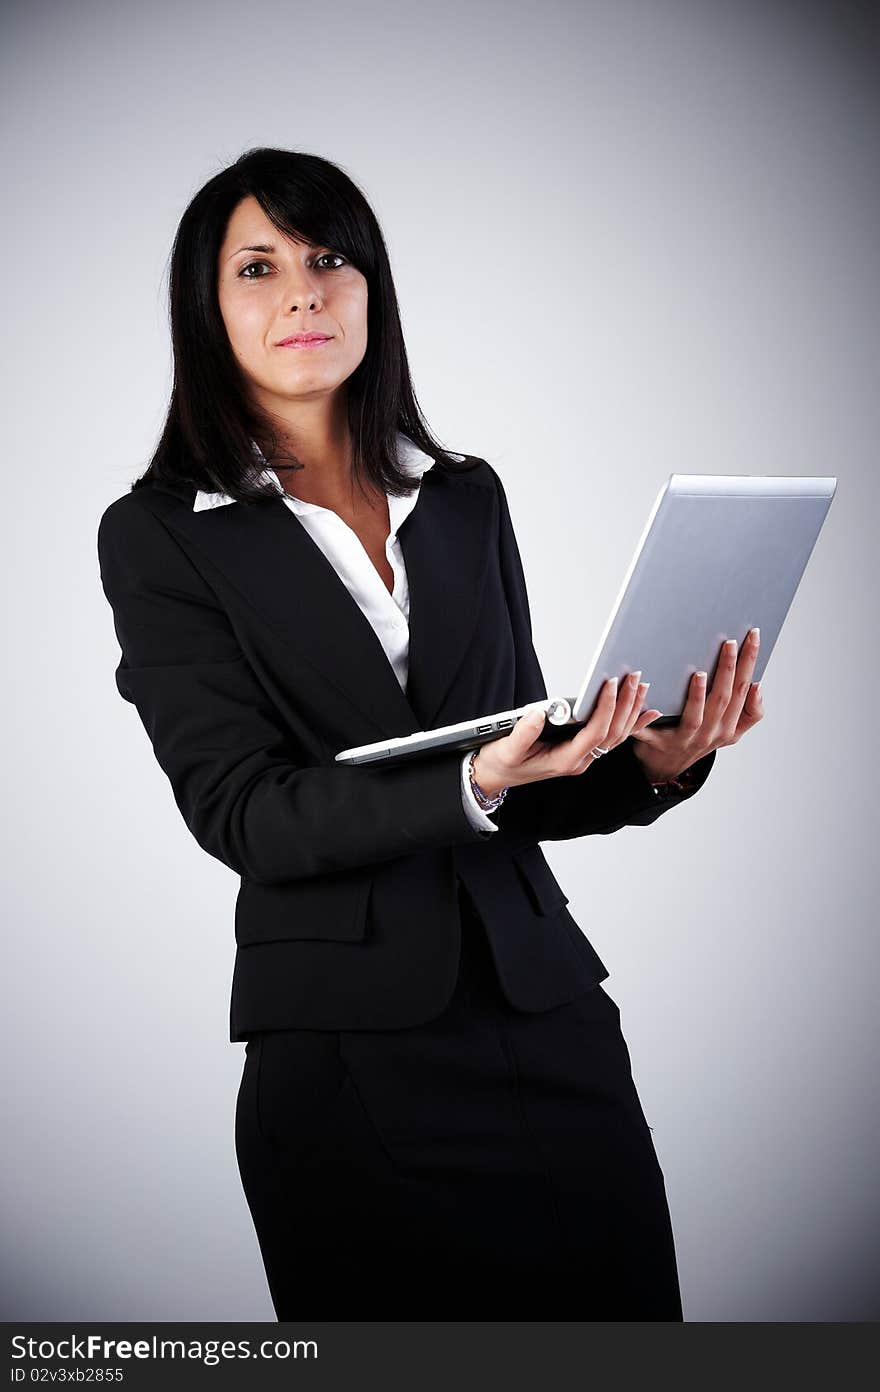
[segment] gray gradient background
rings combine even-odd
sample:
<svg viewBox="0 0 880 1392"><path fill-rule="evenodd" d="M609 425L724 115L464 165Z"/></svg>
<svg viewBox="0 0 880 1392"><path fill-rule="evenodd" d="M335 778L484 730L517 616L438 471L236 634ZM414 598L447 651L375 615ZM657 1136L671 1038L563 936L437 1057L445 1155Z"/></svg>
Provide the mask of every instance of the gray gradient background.
<svg viewBox="0 0 880 1392"><path fill-rule="evenodd" d="M4 9L4 386L7 397L4 560L7 568L5 991L3 1012L2 1315L6 1320L274 1319L235 1160L232 1119L244 1048L226 1040L237 877L201 852L183 825L136 714L115 692L113 619L100 588L94 540L99 514L146 464L159 431L171 380L164 279L173 228L193 191L250 144L274 144L321 153L346 167L372 201L389 241L417 390L429 421L447 446L485 455L504 476L529 581L538 650L549 682L569 688L581 679L573 638L590 654L659 484L670 471L839 475L838 493L765 678L765 720L737 746L721 751L706 789L653 827L545 847L576 915L608 965L640 1092L668 1184L687 1320L875 1320L878 1300L876 561L880 343L877 47L851 7L674 2L382 5L32 3Z"/></svg>

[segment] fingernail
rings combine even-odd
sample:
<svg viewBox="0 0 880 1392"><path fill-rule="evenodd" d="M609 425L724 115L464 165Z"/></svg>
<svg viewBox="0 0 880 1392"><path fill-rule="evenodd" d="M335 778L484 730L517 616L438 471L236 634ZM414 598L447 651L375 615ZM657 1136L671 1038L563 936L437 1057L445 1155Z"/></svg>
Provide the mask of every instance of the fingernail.
<svg viewBox="0 0 880 1392"><path fill-rule="evenodd" d="M736 647L736 640L732 639L728 639L725 643L725 647L726 647L731 651L735 651Z"/></svg>
<svg viewBox="0 0 880 1392"><path fill-rule="evenodd" d="M750 629L750 635L755 642L759 641L760 635L760 629L757 627Z"/></svg>
<svg viewBox="0 0 880 1392"><path fill-rule="evenodd" d="M707 673L704 671L699 671L695 673L697 684L702 684L706 682L707 678Z"/></svg>

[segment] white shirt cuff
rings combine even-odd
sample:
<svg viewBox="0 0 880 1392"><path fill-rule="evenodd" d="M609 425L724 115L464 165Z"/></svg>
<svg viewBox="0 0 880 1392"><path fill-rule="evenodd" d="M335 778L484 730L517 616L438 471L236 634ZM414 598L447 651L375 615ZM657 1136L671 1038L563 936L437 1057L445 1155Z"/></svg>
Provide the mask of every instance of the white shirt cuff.
<svg viewBox="0 0 880 1392"><path fill-rule="evenodd" d="M461 768L461 779L462 797L465 811L471 823L476 829L497 832L499 828L479 806L471 789L467 767L471 752L469 749L462 759Z"/></svg>

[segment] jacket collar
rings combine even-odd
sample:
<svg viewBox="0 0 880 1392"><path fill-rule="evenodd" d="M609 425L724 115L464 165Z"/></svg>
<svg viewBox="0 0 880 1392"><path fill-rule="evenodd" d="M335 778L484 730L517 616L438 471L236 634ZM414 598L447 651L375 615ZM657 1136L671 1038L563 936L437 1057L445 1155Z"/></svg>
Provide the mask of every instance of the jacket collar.
<svg viewBox="0 0 880 1392"><path fill-rule="evenodd" d="M451 689L473 638L485 583L491 540L497 528L496 493L484 469L457 474L437 464L408 441L401 455L422 481L418 492L397 502L409 505L396 528L407 572L410 597L408 682L404 693L372 626L285 496L259 504L226 506L218 501L196 509L190 489L188 505L167 509L164 522L223 575L290 648L292 669L306 663L348 700L353 714L349 746L412 733L469 717L474 711L455 707Z"/></svg>

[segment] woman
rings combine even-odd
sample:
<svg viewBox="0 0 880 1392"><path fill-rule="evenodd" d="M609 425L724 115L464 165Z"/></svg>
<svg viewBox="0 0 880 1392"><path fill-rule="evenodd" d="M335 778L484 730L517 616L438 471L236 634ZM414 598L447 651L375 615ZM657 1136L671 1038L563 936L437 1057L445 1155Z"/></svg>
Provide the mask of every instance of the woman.
<svg viewBox="0 0 880 1392"><path fill-rule="evenodd" d="M278 1318L544 1318L681 1320L682 1312L665 1186L634 1085L617 1007L599 984L609 973L571 916L539 843L647 824L698 791L720 748L761 719L760 695L750 681L758 642L723 648L710 693L697 673L679 726L654 730L639 673L604 687L591 720L565 743L542 737L542 717L479 749L375 769L334 764L339 749L547 698L532 638L525 582L503 485L486 460L446 453L427 431L412 392L386 245L366 198L339 168L316 156L258 148L216 176L190 202L177 232L170 274L175 383L165 431L148 470L100 519L100 571L122 651L116 685L139 712L186 823L201 847L240 875L229 1038L247 1042L236 1112L237 1158Z"/></svg>

